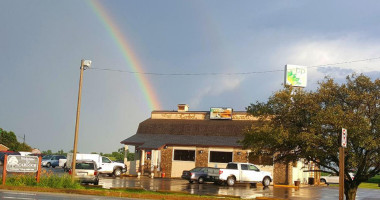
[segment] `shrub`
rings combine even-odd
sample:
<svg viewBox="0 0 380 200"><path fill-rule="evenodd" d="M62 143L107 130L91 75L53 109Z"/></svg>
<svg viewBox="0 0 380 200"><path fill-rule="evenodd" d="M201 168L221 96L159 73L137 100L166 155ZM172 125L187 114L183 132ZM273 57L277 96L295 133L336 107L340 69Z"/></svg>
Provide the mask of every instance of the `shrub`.
<svg viewBox="0 0 380 200"><path fill-rule="evenodd" d="M37 183L36 179L35 174L19 174L8 177L7 176L6 185L17 186L36 186L40 187L57 188L78 189L83 188L77 180L72 180L71 176L70 176L66 174L62 176L51 174L53 173L47 173L43 171L41 174L39 183Z"/></svg>

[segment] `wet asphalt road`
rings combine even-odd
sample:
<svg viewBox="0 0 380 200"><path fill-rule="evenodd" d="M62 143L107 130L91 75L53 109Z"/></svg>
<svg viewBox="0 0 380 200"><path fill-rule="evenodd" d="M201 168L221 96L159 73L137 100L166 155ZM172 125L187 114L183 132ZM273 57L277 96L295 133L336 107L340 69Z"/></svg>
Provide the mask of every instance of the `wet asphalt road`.
<svg viewBox="0 0 380 200"><path fill-rule="evenodd" d="M248 184L240 184L233 186L235 187L222 186L210 183L200 184L195 183L191 184L188 181L180 179L169 179L155 178L153 179L143 176L139 178L133 177L129 177L115 178L106 176L102 176L99 183L103 188L120 187L141 187L145 189L155 191L160 190L179 191L188 192L192 194L207 195L226 195L239 196L242 198L249 199L259 197L271 197L285 199L303 200L310 199L321 199L334 200L338 199L339 193L339 187L317 186L306 186L298 189L292 188L283 188L270 186L266 188L259 186L256 188L252 187ZM380 200L380 189L359 189L357 195L357 200ZM65 174L62 168L42 168L55 174Z"/></svg>
<svg viewBox="0 0 380 200"><path fill-rule="evenodd" d="M163 179L159 178L151 179L147 177L135 178L137 177L111 178L106 177L101 179L99 184L103 185L104 188L117 187L142 187L148 190L160 190L181 191L188 192L192 194L207 195L207 194L214 195L216 194L221 195L225 195L240 196L241 198L248 199L259 197L272 197L284 199L306 200L307 199L319 199L336 200L339 196L339 187L317 186L306 186L298 189L292 188L284 188L271 186L266 188L259 186L256 188L252 187L248 184L239 184L232 187L215 185L211 183L203 184L199 184L195 183L191 184L188 181L179 179ZM357 195L357 200L380 200L380 189L359 189Z"/></svg>

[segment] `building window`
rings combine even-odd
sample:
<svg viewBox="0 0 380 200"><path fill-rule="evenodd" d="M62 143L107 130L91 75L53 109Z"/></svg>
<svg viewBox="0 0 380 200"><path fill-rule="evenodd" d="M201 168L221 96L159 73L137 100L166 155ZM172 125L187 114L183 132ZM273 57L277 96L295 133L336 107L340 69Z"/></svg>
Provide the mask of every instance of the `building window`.
<svg viewBox="0 0 380 200"><path fill-rule="evenodd" d="M185 161L195 161L195 150L174 150L174 160Z"/></svg>
<svg viewBox="0 0 380 200"><path fill-rule="evenodd" d="M227 163L232 162L232 157L233 153L231 152L212 151L210 151L210 162L223 163Z"/></svg>
<svg viewBox="0 0 380 200"><path fill-rule="evenodd" d="M258 156L251 153L249 153L249 162L256 165L273 165L273 156L265 154L261 155Z"/></svg>

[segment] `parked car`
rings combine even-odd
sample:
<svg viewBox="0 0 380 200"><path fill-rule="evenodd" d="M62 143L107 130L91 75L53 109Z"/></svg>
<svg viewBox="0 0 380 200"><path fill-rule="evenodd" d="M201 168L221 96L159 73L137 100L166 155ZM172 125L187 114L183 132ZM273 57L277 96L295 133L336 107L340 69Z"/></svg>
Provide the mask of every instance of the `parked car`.
<svg viewBox="0 0 380 200"><path fill-rule="evenodd" d="M229 186L233 186L236 182L245 183L257 183L261 182L265 188L266 187L269 186L273 179L271 173L269 172L260 171L260 169L253 164L249 163L239 163L231 162L227 165L226 169L220 169L219 175L219 179L221 182L225 182Z"/></svg>
<svg viewBox="0 0 380 200"><path fill-rule="evenodd" d="M183 171L181 178L184 179L188 180L191 184L192 183L196 180L199 184L203 184L205 182L214 182L218 180L219 176L219 168L203 167L199 167L192 169Z"/></svg>
<svg viewBox="0 0 380 200"><path fill-rule="evenodd" d="M92 160L77 160L76 162L75 173L74 177L80 181L82 183L93 183L94 185L98 185L99 183L99 171L97 171L101 168L98 168L96 162ZM72 174L72 172L73 171L69 170L69 174Z"/></svg>
<svg viewBox="0 0 380 200"><path fill-rule="evenodd" d="M114 162L109 159L109 158L102 156L98 154L76 154L76 160L93 160L100 168L99 173L117 176L120 176L121 174L126 172L127 168L127 166L123 163ZM72 163L72 159L73 153L66 154L67 155L66 170L70 170Z"/></svg>
<svg viewBox="0 0 380 200"><path fill-rule="evenodd" d="M49 168L50 166L54 168L58 166L59 166L59 159L66 159L66 157L62 155L46 155L48 156L44 156L42 159L41 165L44 167L45 167Z"/></svg>
<svg viewBox="0 0 380 200"><path fill-rule="evenodd" d="M320 182L327 184L327 185L332 184L339 184L339 174L333 173L327 176L321 176L320 178ZM353 173L349 173L352 179L354 179L354 175Z"/></svg>
<svg viewBox="0 0 380 200"><path fill-rule="evenodd" d="M20 155L20 154L19 152L9 151L1 151L0 154L0 166L3 166L4 165L4 161L5 155Z"/></svg>

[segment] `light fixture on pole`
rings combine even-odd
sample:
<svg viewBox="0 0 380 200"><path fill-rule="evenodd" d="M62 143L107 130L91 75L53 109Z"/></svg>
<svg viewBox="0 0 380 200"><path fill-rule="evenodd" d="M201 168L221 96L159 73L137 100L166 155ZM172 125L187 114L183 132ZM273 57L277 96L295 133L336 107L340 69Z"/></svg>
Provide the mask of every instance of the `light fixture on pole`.
<svg viewBox="0 0 380 200"><path fill-rule="evenodd" d="M81 98L82 83L83 75L83 71L91 66L92 61L88 60L81 60L80 74L79 87L78 95L77 110L76 119L75 130L74 145L73 149L72 166L72 177L76 176L75 175L76 158L77 146L78 135L79 127L80 112Z"/></svg>

